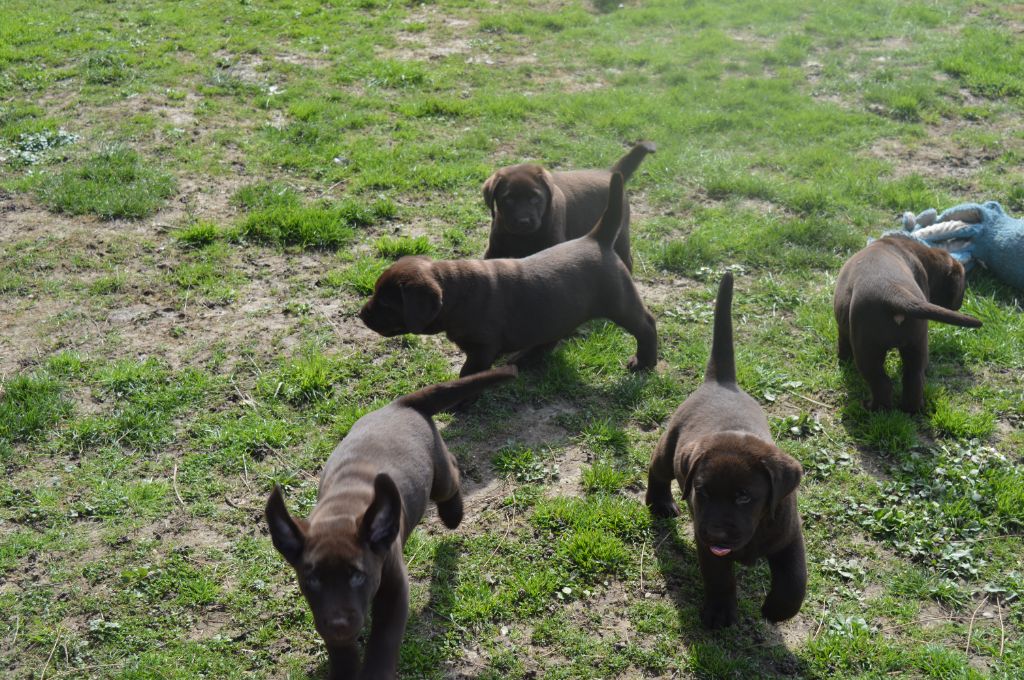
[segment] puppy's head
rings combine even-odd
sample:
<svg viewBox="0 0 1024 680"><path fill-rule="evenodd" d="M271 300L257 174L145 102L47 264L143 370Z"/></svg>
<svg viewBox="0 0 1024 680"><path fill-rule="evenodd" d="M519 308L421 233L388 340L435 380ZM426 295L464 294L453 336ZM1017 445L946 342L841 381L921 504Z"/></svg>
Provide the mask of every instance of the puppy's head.
<svg viewBox="0 0 1024 680"><path fill-rule="evenodd" d="M773 518L784 498L796 489L803 470L797 461L771 444L749 434L728 432L713 435L690 443L681 450L676 460L676 475L686 499L690 502L696 535L716 556L723 557L744 547L753 538L762 519Z"/></svg>
<svg viewBox="0 0 1024 680"><path fill-rule="evenodd" d="M342 645L353 642L362 628L371 602L380 584L383 562L400 532L401 512L401 498L394 482L388 475L381 473L374 480L374 497L361 517L340 516L322 524L310 525L307 521L293 518L286 509L280 489L276 485L267 502L266 516L274 546L296 571L300 588L312 611L317 631L328 644Z"/></svg>
<svg viewBox="0 0 1024 680"><path fill-rule="evenodd" d="M400 259L378 277L372 297L361 309L359 316L369 328L387 337L408 333L422 333L439 314L442 306L442 290L432 274L429 258L421 256L408 256Z"/></svg>
<svg viewBox="0 0 1024 680"><path fill-rule="evenodd" d="M928 266L929 282L929 301L935 304L951 310L959 310L962 305L966 284L966 273L962 264L943 250L936 250L932 263Z"/></svg>
<svg viewBox="0 0 1024 680"><path fill-rule="evenodd" d="M523 164L498 170L487 179L483 186L483 197L492 215L493 226L511 234L522 235L533 233L541 227L550 208L554 187L551 175L541 165Z"/></svg>

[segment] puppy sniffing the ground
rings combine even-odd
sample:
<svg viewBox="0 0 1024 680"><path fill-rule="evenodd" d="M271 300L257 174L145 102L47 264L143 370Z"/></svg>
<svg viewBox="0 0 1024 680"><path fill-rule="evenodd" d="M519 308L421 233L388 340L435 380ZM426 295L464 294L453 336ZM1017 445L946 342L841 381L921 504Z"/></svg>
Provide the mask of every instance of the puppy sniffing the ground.
<svg viewBox="0 0 1024 680"><path fill-rule="evenodd" d="M889 349L897 349L902 359L903 391L901 407L906 412L919 412L924 407L924 386L928 357L927 321L932 320L967 327L981 327L982 321L956 311L961 306L966 282L963 266L944 250L929 247L913 238L899 235L889 235L875 241L851 257L838 274L834 299L834 311L838 327L838 356L843 362L852 358L859 372L869 384L872 397L869 409L892 409L892 384L883 367Z"/></svg>
<svg viewBox="0 0 1024 680"><path fill-rule="evenodd" d="M706 593L700 614L702 623L710 629L731 625L737 620L736 584L732 564L735 560L750 566L759 558L767 558L771 573L771 588L762 607L762 614L773 623L796 615L805 596L807 575L801 525L795 493L802 474L800 463L774 445L765 414L756 401L736 385L731 316L732 274L726 274L721 282L716 303L712 349L703 384L675 411L651 458L646 503L654 515L673 518L680 512L672 497L670 483L675 478L692 512L697 553Z"/></svg>
<svg viewBox="0 0 1024 680"><path fill-rule="evenodd" d="M525 257L562 242L580 237L587 233L599 219L608 200L609 179L612 174L619 172L627 182L648 153L655 153L656 147L652 142L641 142L636 145L609 170L550 172L539 165L523 164L501 168L491 175L483 185L483 197L493 216L488 246L484 259ZM628 270L632 269L629 232L629 208L626 203L622 214L615 248Z"/></svg>
<svg viewBox="0 0 1024 680"><path fill-rule="evenodd" d="M383 335L444 333L468 355L460 373L464 376L489 368L500 353L526 351L519 361L538 356L587 320L606 317L632 334L637 340L637 354L628 361L630 370L653 369L657 360L657 338L655 320L643 305L629 272L612 247L624 210L623 178L617 173L612 176L607 210L590 232L583 237L557 245L522 259L433 261L425 257L403 257L378 278L373 295L359 313L366 326Z"/></svg>
<svg viewBox="0 0 1024 680"><path fill-rule="evenodd" d="M266 516L274 546L296 570L301 590L311 608L316 627L328 647L331 680L394 678L408 611L408 580L402 549L406 539L424 513L428 499L436 501L441 521L452 530L460 524L463 514L458 468L430 416L517 375L513 365L450 382L434 385L402 397L383 408L361 417L329 458L322 473L317 503L307 520L293 518L287 510L280 490L276 485L266 505ZM373 619L361 674L356 642L372 601Z"/></svg>

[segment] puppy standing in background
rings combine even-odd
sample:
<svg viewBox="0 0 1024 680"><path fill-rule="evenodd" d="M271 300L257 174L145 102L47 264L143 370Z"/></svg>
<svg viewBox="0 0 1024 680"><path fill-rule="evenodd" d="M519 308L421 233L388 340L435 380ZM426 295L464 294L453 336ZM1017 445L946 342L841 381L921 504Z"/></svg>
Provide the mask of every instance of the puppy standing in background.
<svg viewBox="0 0 1024 680"><path fill-rule="evenodd" d="M296 570L301 591L310 605L317 630L327 645L330 667L329 680L394 679L408 612L408 578L402 550L407 537L423 515L428 499L436 501L441 521L452 530L460 524L464 513L457 466L430 416L517 375L514 365L424 388L360 418L328 459L321 477L317 503L307 520L295 519L287 511L279 487L275 487L267 502L266 516L274 546ZM356 642L372 601L373 619L361 674Z"/></svg>
<svg viewBox="0 0 1024 680"><path fill-rule="evenodd" d="M712 348L703 384L676 410L653 454L650 466L646 503L654 515L672 518L680 513L671 495L671 480L676 479L692 513L697 554L706 592L700 616L706 628L719 628L737 621L736 585L732 564L735 560L750 566L759 558L767 558L771 572L771 588L762 607L763 616L774 622L788 619L798 612L805 596L807 576L803 538L795 493L802 474L800 463L774 445L765 414L756 401L736 385L731 316L732 274L726 274L721 281L716 302Z"/></svg>
<svg viewBox="0 0 1024 680"><path fill-rule="evenodd" d="M484 259L525 257L560 243L586 235L600 218L609 198L608 189L610 177L615 173L621 174L625 183L630 178L647 154L656 152L653 142L641 142L636 145L609 170L590 170L551 172L536 164L522 164L499 169L488 178L483 186L483 196L492 216L492 221L488 247ZM629 230L630 213L628 203L624 207L614 248L628 269L632 271Z"/></svg>
<svg viewBox="0 0 1024 680"><path fill-rule="evenodd" d="M929 247L911 237L895 234L876 240L850 258L841 269L837 279L834 300L834 311L838 327L838 354L841 361L853 359L858 370L868 383L872 396L869 409L892 409L892 383L885 371L885 358L890 349L897 348L902 360L903 382L902 410L912 413L923 410L925 373L928 362L928 319L968 327L980 327L983 323L976 318L954 311L961 307L966 283L965 271L962 265L946 251Z"/></svg>
<svg viewBox="0 0 1024 680"><path fill-rule="evenodd" d="M521 259L463 260L433 261L425 257L403 257L378 278L373 295L360 312L361 319L371 329L387 337L408 333L431 334L443 332L468 355L460 373L464 376L489 368L500 353L525 351L514 360L523 364L550 350L563 337L588 320L605 317L630 332L637 340L637 353L627 362L630 371L652 369L657 361L657 337L655 320L644 306L627 268L612 248L621 221L625 203L622 175L612 174L606 212L588 234Z"/></svg>

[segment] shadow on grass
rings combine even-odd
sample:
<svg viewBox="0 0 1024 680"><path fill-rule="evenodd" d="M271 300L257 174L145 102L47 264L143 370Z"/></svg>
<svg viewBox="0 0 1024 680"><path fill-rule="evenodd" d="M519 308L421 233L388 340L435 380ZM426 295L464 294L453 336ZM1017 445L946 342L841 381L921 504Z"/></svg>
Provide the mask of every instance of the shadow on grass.
<svg viewBox="0 0 1024 680"><path fill-rule="evenodd" d="M573 357L567 357L565 352L555 351L528 366L522 367L518 379L505 388L482 395L476 402L453 413L443 432L444 438L459 461L463 476L463 492L468 496L491 482L499 474L494 465L494 456L502 449L517 445L539 450L567 445L597 427L618 434L636 415L636 411L646 400L657 401L661 396L649 394L649 383L656 379L653 373L628 373L623 356L620 376L612 382L594 380L587 372Z"/></svg>
<svg viewBox="0 0 1024 680"><path fill-rule="evenodd" d="M702 628L699 617L704 590L696 553L690 543L684 540L684 535L692 530L688 521L658 519L654 524L654 551L661 571L665 578L667 590L677 609L679 634L689 653L689 667L697 677L717 678L726 677L745 677L754 678L787 677L816 678L803 660L796 657L786 645L778 628L762 619L760 613L763 596L770 587L770 575L763 560L751 569L735 564L738 586L739 622L731 627L713 631ZM683 517L689 519L685 509Z"/></svg>
<svg viewBox="0 0 1024 680"><path fill-rule="evenodd" d="M399 677L439 677L450 652L447 634L455 604L455 594L459 569L459 537L445 537L438 542L434 551L428 600L421 614L411 612L401 650L399 672Z"/></svg>

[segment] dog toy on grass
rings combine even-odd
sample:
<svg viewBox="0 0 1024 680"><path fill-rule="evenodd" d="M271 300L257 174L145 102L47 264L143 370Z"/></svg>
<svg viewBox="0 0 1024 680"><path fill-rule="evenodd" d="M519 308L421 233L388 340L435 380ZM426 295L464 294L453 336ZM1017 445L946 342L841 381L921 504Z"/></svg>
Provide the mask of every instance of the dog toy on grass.
<svg viewBox="0 0 1024 680"><path fill-rule="evenodd" d="M1011 286L1024 290L1024 220L1014 218L1006 214L998 202L990 201L983 204L965 203L950 208L939 214L933 208L916 215L910 212L904 213L902 220L904 231L930 246L944 249L963 264L968 271L978 262L1000 279Z"/></svg>

